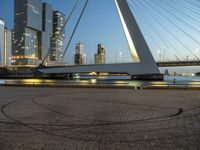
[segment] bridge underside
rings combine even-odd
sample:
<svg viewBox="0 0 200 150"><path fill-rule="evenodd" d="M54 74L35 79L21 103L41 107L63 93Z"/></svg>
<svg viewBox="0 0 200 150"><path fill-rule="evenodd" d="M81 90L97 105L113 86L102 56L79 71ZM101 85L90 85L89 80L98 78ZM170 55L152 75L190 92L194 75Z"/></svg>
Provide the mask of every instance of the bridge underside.
<svg viewBox="0 0 200 150"><path fill-rule="evenodd" d="M85 73L89 73L93 72L102 73L124 73L133 76L141 76L145 75L146 77L148 76L155 75L153 76L160 74L160 72L156 69L158 68L152 69L153 68L147 65L149 64L145 64L145 68L141 63L124 63L120 64L111 64L93 65L78 65L60 66L51 67L41 68L37 70L45 74L68 74Z"/></svg>
<svg viewBox="0 0 200 150"><path fill-rule="evenodd" d="M174 67L189 66L200 66L200 61L171 61L167 62L157 62L157 66L160 67Z"/></svg>

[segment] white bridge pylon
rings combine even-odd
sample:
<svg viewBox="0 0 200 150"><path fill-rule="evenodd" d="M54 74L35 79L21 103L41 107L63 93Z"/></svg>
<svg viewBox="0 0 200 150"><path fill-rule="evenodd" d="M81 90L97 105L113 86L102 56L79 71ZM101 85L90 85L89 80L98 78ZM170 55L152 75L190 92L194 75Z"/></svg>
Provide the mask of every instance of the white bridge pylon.
<svg viewBox="0 0 200 150"><path fill-rule="evenodd" d="M38 70L44 73L81 73L98 72L119 73L126 73L130 75L153 75L160 74L159 70L153 57L147 44L137 23L126 0L114 0L120 20L121 20L122 25L126 38L132 58L133 62L134 63L113 64L91 65L75 65L65 66L53 67L49 67L42 69Z"/></svg>

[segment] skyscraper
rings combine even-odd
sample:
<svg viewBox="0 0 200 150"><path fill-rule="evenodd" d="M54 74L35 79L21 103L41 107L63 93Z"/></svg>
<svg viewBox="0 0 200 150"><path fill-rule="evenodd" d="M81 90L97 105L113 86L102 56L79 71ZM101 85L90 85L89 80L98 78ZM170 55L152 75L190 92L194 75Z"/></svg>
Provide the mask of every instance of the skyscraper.
<svg viewBox="0 0 200 150"><path fill-rule="evenodd" d="M43 7L42 28L42 50L40 56L41 54L42 61L45 58L49 50L51 45L51 41L53 34L53 11L51 5L47 4L48 3L43 3ZM46 60L46 64L49 64L49 56Z"/></svg>
<svg viewBox="0 0 200 150"><path fill-rule="evenodd" d="M42 0L15 0L14 7L14 34L13 38L14 38L13 42L12 57L12 61L14 65L35 65L39 63L40 56L42 47L41 45L42 41Z"/></svg>
<svg viewBox="0 0 200 150"><path fill-rule="evenodd" d="M6 27L5 21L2 19L0 19L0 66L2 67L6 66L10 64L11 50L11 33Z"/></svg>
<svg viewBox="0 0 200 150"><path fill-rule="evenodd" d="M51 52L51 61L55 62L56 63L62 63L63 51L64 42L65 34L65 29L63 28L64 26L65 19L65 15L59 11L54 11L53 14L53 35L52 42L53 42L52 44L53 48Z"/></svg>
<svg viewBox="0 0 200 150"><path fill-rule="evenodd" d="M52 6L46 3L42 3L42 0L15 0L14 7L14 27L12 39L13 40L12 59L12 64L17 65L38 65L47 55L50 49L50 57L47 58L45 64L49 64L50 61L58 63L62 60L63 51L63 46L64 34L65 30L62 30L64 23L64 14L58 11L53 11ZM60 34L61 30L63 32Z"/></svg>
<svg viewBox="0 0 200 150"><path fill-rule="evenodd" d="M83 56L84 50L84 45L79 42L79 43L76 44L76 49L74 57L74 64L79 65L83 64L84 62L84 54Z"/></svg>
<svg viewBox="0 0 200 150"><path fill-rule="evenodd" d="M3 66L4 61L3 63L4 58L3 60L4 54L4 36L5 22L3 19L0 19L0 66Z"/></svg>
<svg viewBox="0 0 200 150"><path fill-rule="evenodd" d="M103 45L102 44L98 44L98 47L97 54L95 54L95 64L105 64L105 49Z"/></svg>
<svg viewBox="0 0 200 150"><path fill-rule="evenodd" d="M3 58L4 62L4 66L12 65L11 64L11 57L12 43L12 37L11 39L12 36L11 31L9 31L6 27L4 30L4 60Z"/></svg>

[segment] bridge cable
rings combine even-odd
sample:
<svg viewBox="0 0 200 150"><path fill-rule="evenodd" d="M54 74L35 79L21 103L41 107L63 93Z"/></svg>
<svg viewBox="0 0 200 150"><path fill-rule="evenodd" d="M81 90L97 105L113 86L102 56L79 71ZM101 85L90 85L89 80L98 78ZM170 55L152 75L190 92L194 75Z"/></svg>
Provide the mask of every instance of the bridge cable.
<svg viewBox="0 0 200 150"><path fill-rule="evenodd" d="M181 40L179 40L169 29L168 30L166 26L162 24L158 19L157 22L157 23L161 25L172 37L176 40L189 52L196 58L199 60L200 60L200 58L195 55ZM157 14L161 15L163 17L159 11L156 11L156 9L154 9L151 7L150 6L150 5L143 2L143 1L139 1L143 3Z"/></svg>
<svg viewBox="0 0 200 150"><path fill-rule="evenodd" d="M159 21L160 20L154 17L156 16L153 15L149 17L152 17L155 21L156 22L163 27L163 29L167 31L171 36L173 36L173 39L174 37L176 41L177 40L183 47L187 50L190 50L187 48L183 45L182 45L183 44L179 42L182 42L180 41L174 36L172 35L172 34L168 29L163 26L165 25L161 25L163 24ZM185 61L185 59L181 53L180 54L179 50L176 49L174 45L173 47L173 44L170 43L167 38L166 39L164 35L161 36L166 40L168 44L170 44L173 49L180 55L181 55L181 58L182 56ZM147 8L149 8L153 10L153 9L144 3L145 4ZM149 13L148 15L150 15Z"/></svg>
<svg viewBox="0 0 200 150"><path fill-rule="evenodd" d="M200 1L199 0L195 0L196 2L200 4Z"/></svg>
<svg viewBox="0 0 200 150"><path fill-rule="evenodd" d="M179 41L180 44L186 49L196 58L199 60L200 60L200 58L195 55L184 43L177 38L176 37L176 36L163 25L160 23L160 25L161 25L168 30L168 32L178 41ZM154 7L155 8L151 10L153 10L163 17L169 21L169 19L171 23L171 20L163 15L162 13L158 11L159 10ZM149 4L148 4L150 8L151 8ZM159 8L161 7L160 5ZM184 33L186 33L185 31ZM180 30L180 27L179 28Z"/></svg>
<svg viewBox="0 0 200 150"><path fill-rule="evenodd" d="M187 12L189 11L191 14L191 12L196 15L198 15L199 18L200 14L198 11L196 11L189 6L190 7L187 7L181 3L179 1L179 4L176 0L172 2L174 2L174 3L182 8L183 8L188 11ZM185 2L185 3L187 2L183 1L181 2Z"/></svg>
<svg viewBox="0 0 200 150"><path fill-rule="evenodd" d="M185 34L191 39L195 42L200 45L200 41L196 40L196 39L186 32L179 26L166 16L162 14L161 15L172 24L181 31ZM160 6L161 8L167 12L170 12L168 11L164 8L164 7ZM173 16L171 12L170 14ZM161 0L161 1L162 1L163 0Z"/></svg>
<svg viewBox="0 0 200 150"><path fill-rule="evenodd" d="M149 26L150 24L151 29L155 34L156 32L156 34L164 44L165 45L167 45L165 46L169 48L172 47L177 53L178 54L183 58L183 61L185 59L181 53L180 54L179 50L177 50L175 46L169 42L169 40L163 35L158 31L157 31L153 25L149 20L148 22L148 18L147 20L144 14L144 10L143 13L143 15L142 15L144 19L147 23ZM143 11L142 6L139 2L138 4L141 6L139 6L141 11L142 9ZM154 18L153 18L156 22L158 20ZM131 4L133 5L133 3L132 1L129 2L132 2ZM148 14L149 16L151 15L149 14Z"/></svg>
<svg viewBox="0 0 200 150"><path fill-rule="evenodd" d="M200 6L200 4L190 0L188 1L186 0L184 1L190 5L192 5L192 6L197 8L198 10ZM198 2L199 2L199 1L198 0Z"/></svg>
<svg viewBox="0 0 200 150"><path fill-rule="evenodd" d="M169 46L161 36L155 29L150 22L146 19L143 20L149 25L151 26L148 26L152 31L154 34L158 36L160 40L164 43L165 46L169 48ZM158 48L158 49L162 50L162 49L155 38L154 39L154 35L153 37L151 33L148 33L148 34L157 46ZM130 6L132 6L136 8L135 6L135 2L134 4L133 2L129 0L128 2L132 5ZM143 18L145 18L144 15L143 16L142 14Z"/></svg>
<svg viewBox="0 0 200 150"><path fill-rule="evenodd" d="M71 35L66 47L64 51L63 55L61 59L62 62L63 60L65 55L70 45L75 33L80 22L85 11L88 4L88 1L90 0L86 0L86 1L80 15L74 29Z"/></svg>
<svg viewBox="0 0 200 150"><path fill-rule="evenodd" d="M181 22L184 23L184 24L192 29L197 32L200 33L200 30L199 30L193 26L182 19L181 18L174 14L170 11L169 11L165 8L160 5L159 5L156 3L151 3L153 2L146 0L149 2L153 5L163 9L164 11L165 9L165 13L166 12ZM158 13L164 17L165 18L167 18L167 17L160 12L159 13L158 9L155 9L157 12ZM167 21L169 19L170 21L170 22L172 21L168 18Z"/></svg>
<svg viewBox="0 0 200 150"><path fill-rule="evenodd" d="M67 24L71 18L74 12L80 1L81 0L77 0L74 6L70 12L64 24L59 33L55 38L55 40L54 38L52 42L51 40L51 47L50 47L48 52L44 59L43 60L41 64L41 65L45 65L44 64L46 60L50 54L53 47L52 43L56 42L54 43L56 43L58 39L61 35L65 28Z"/></svg>
<svg viewBox="0 0 200 150"><path fill-rule="evenodd" d="M200 21L196 19L192 16L187 13L185 13L185 12L181 10L176 8L177 7L172 6L170 2L169 4L168 2L164 0L160 0L161 2L172 8L182 14L183 14L194 21L200 23Z"/></svg>
<svg viewBox="0 0 200 150"><path fill-rule="evenodd" d="M151 22L147 19L144 18L146 18L143 11L143 15L142 15L144 19L144 21L150 26L148 26L159 38L164 44L165 46L171 50L170 47L171 46L177 53L178 54L184 59L185 59L181 53L176 49L174 45L169 42L167 38L166 38L162 35L161 34L161 33L157 31ZM154 36L151 36L152 38L157 44L160 49L162 49L157 42L153 37ZM129 0L130 4L133 6L134 5L132 1ZM141 9L139 10L142 10L141 4L136 6L139 6ZM151 35L150 33L149 35Z"/></svg>

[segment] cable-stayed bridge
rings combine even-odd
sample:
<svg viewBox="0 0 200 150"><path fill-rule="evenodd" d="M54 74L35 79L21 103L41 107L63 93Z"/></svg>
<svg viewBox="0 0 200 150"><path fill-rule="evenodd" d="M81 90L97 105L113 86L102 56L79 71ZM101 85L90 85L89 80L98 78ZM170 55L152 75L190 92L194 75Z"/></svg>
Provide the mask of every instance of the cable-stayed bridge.
<svg viewBox="0 0 200 150"><path fill-rule="evenodd" d="M194 61L174 61L160 62L156 62L157 66L160 67L171 67L186 66L200 66L200 61L196 60L192 60Z"/></svg>
<svg viewBox="0 0 200 150"><path fill-rule="evenodd" d="M51 49L42 63L43 68L39 68L39 71L46 73L67 73L98 72L127 73L131 75L140 75L153 76L158 75L160 78L158 67L175 66L198 66L200 63L200 59L197 53L192 50L191 45L198 47L200 44L200 29L197 27L200 27L200 21L198 17L200 17L200 13L198 12L198 8L200 8L200 4L198 0L193 0L192 2L188 0L180 0L176 1L172 0L168 1L160 0L159 1L155 0L150 1L150 0L143 1L135 0L114 0L116 7L127 42L130 52L132 60L132 63L113 64L91 65L79 65L77 66L73 65L67 66L65 65L61 66L47 67L49 66L43 67L50 53ZM152 42L158 49L158 54L160 58L166 59L166 54L171 53L176 54L177 61L165 61L156 63L154 58L149 47L150 43L146 42L146 38L141 30L140 25L142 24L146 24L146 27L149 29L146 35L150 37ZM85 3L75 26L64 51L63 59L68 50L81 20L84 15L84 13L88 6L89 0L85 0ZM73 8L63 28L67 25L78 4L81 0L77 0L77 2ZM143 21L139 23L134 13L139 13ZM194 61L189 61L184 57L184 53L195 59ZM144 13L147 10L152 13ZM133 10L141 10L136 12ZM184 51L180 51L180 49L184 49Z"/></svg>

